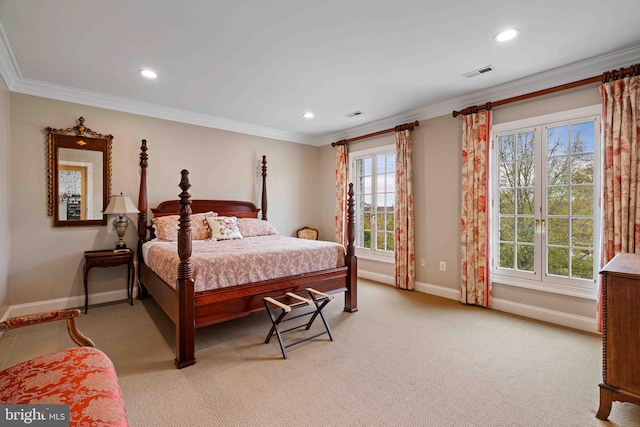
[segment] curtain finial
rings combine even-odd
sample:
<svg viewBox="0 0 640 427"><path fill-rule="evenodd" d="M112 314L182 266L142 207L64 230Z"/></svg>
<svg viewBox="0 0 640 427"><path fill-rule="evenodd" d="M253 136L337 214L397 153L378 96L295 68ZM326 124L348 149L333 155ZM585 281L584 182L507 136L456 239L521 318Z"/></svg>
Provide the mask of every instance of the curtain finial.
<svg viewBox="0 0 640 427"><path fill-rule="evenodd" d="M347 145L348 141L345 139L339 141L331 143L331 146L334 147L342 145Z"/></svg>

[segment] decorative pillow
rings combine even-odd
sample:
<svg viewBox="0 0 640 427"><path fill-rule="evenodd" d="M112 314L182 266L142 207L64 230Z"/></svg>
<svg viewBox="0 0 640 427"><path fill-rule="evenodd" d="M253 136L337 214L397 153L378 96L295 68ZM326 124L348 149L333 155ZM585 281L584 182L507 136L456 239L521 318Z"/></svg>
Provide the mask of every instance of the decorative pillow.
<svg viewBox="0 0 640 427"><path fill-rule="evenodd" d="M276 229L271 224L266 221L260 219L254 218L238 218L237 221L238 227L243 237L265 236L270 235L277 235L278 233Z"/></svg>
<svg viewBox="0 0 640 427"><path fill-rule="evenodd" d="M211 231L211 240L219 240L242 239L243 236L239 230L236 217L225 217L220 216L216 217L206 217L206 221L208 224Z"/></svg>
<svg viewBox="0 0 640 427"><path fill-rule="evenodd" d="M153 224L156 229L156 237L161 241L177 241L179 222L179 215L170 215L166 216L163 216L153 219ZM204 218L217 216L217 213L213 212L205 212L207 213L191 214L192 240L206 240L210 238L210 232Z"/></svg>

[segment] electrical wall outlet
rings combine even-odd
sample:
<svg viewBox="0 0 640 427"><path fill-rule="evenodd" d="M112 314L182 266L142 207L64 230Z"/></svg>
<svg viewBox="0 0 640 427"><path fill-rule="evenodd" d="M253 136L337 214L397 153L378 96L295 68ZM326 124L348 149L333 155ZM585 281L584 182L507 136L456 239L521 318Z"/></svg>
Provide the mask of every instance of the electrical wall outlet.
<svg viewBox="0 0 640 427"><path fill-rule="evenodd" d="M446 262L444 261L440 261L439 266L440 270L442 271L446 271Z"/></svg>

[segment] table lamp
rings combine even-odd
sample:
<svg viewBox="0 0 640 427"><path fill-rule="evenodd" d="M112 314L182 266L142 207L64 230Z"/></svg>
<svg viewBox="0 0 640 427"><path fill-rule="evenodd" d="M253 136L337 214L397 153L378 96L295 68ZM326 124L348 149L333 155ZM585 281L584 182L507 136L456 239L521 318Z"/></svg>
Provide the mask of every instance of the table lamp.
<svg viewBox="0 0 640 427"><path fill-rule="evenodd" d="M125 215L139 212L130 197L131 196L119 194L121 195L112 195L107 207L103 212L104 214L111 215L118 215L118 218L114 219L113 226L119 238L118 242L116 244L116 250L126 249L126 244L123 239L124 236L129 225L129 221Z"/></svg>

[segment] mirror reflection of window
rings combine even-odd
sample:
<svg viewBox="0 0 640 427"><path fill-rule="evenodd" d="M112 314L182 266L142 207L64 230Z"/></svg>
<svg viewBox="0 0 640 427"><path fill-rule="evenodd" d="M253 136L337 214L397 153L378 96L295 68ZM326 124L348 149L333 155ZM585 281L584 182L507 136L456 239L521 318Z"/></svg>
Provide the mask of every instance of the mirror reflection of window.
<svg viewBox="0 0 640 427"><path fill-rule="evenodd" d="M59 220L102 220L103 185L102 181L103 161L102 153L98 151L80 150L65 148L59 148L58 155L58 182Z"/></svg>
<svg viewBox="0 0 640 427"><path fill-rule="evenodd" d="M59 220L82 220L86 219L85 205L87 204L87 167L60 164L58 170L59 206Z"/></svg>

